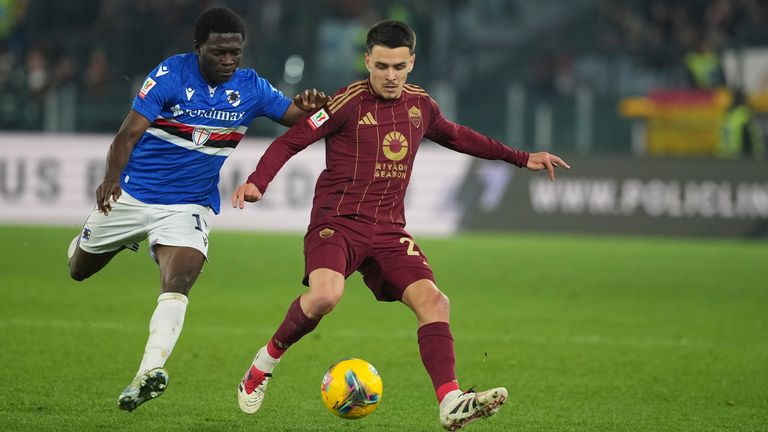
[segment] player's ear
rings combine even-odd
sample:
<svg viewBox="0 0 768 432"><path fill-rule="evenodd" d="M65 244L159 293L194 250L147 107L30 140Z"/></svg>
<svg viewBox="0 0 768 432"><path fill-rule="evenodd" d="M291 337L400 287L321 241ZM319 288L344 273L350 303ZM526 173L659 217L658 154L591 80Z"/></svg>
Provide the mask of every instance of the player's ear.
<svg viewBox="0 0 768 432"><path fill-rule="evenodd" d="M196 55L200 55L201 54L201 50L200 46L197 42L196 39L193 43L194 48L193 51Z"/></svg>
<svg viewBox="0 0 768 432"><path fill-rule="evenodd" d="M409 74L413 69L414 68L416 55L414 54L412 54L410 58L408 69Z"/></svg>
<svg viewBox="0 0 768 432"><path fill-rule="evenodd" d="M370 59L369 54L366 50L365 55L365 65L368 72L372 72L371 71Z"/></svg>

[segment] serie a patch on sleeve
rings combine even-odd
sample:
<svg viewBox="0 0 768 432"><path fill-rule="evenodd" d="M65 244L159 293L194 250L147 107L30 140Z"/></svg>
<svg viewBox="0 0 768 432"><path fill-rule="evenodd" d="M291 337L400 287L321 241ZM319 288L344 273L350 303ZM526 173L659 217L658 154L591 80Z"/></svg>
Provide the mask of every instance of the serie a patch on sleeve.
<svg viewBox="0 0 768 432"><path fill-rule="evenodd" d="M325 110L326 109L321 109L307 119L307 122L313 131L317 129L329 119L329 116Z"/></svg>

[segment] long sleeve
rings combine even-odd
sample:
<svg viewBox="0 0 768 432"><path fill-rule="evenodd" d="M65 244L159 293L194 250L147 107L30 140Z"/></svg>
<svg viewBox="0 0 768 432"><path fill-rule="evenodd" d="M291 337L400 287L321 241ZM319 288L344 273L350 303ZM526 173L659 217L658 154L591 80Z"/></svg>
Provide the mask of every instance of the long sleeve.
<svg viewBox="0 0 768 432"><path fill-rule="evenodd" d="M344 116L340 113L332 116L328 114L327 108L322 108L304 117L270 145L258 163L254 172L248 177L247 182L255 185L263 193L279 171L289 159L313 143L327 136L331 135L344 124Z"/></svg>
<svg viewBox="0 0 768 432"><path fill-rule="evenodd" d="M301 121L275 140L270 145L259 161L254 172L249 175L247 182L255 185L263 193L279 171L289 159L304 149L317 140L315 137L307 137L302 129L301 125L304 121Z"/></svg>
<svg viewBox="0 0 768 432"><path fill-rule="evenodd" d="M450 121L444 118L435 102L431 100L434 116L425 137L443 146L452 150L484 159L493 160L502 160L520 167L526 167L530 153L509 147L499 141L481 134L469 128Z"/></svg>

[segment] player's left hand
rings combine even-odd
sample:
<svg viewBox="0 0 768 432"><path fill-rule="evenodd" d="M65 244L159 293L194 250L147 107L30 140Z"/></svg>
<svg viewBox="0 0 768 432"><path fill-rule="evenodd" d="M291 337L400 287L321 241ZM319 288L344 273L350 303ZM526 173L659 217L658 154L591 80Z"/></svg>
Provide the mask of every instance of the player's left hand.
<svg viewBox="0 0 768 432"><path fill-rule="evenodd" d="M571 168L567 163L558 156L545 152L538 152L536 153L530 153L526 168L532 171L536 171L544 169L547 169L551 181L555 182L555 167L563 167L570 170Z"/></svg>
<svg viewBox="0 0 768 432"><path fill-rule="evenodd" d="M243 183L237 187L232 196L232 204L233 208L238 208L243 209L245 205L245 202L256 202L262 199L263 194L253 183Z"/></svg>
<svg viewBox="0 0 768 432"><path fill-rule="evenodd" d="M314 89L308 89L310 90L305 90L301 93L294 96L293 101L301 110L308 112L323 107L332 100L332 97L326 95L321 91Z"/></svg>

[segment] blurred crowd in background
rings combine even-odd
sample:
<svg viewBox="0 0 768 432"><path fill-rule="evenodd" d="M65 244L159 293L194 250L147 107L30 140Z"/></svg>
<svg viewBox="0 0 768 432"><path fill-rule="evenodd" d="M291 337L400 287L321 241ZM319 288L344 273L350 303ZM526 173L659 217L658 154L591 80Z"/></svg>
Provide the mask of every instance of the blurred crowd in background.
<svg viewBox="0 0 768 432"><path fill-rule="evenodd" d="M763 0L392 0L228 0L0 0L0 131L113 132L119 127L134 95L147 73L167 56L193 50L193 25L204 8L224 4L242 15L248 30L243 66L252 67L288 95L312 86L330 93L365 74L362 57L366 28L382 18L407 21L417 31L417 63L409 80L426 88L441 104L449 117L522 148L580 149L587 152L630 152L636 118L655 115L641 109L622 114L618 107L625 98L652 96L658 89L701 90L728 88L729 97L717 105L724 115L739 100L768 91L768 67L763 71L749 70L751 89L746 86L742 53L752 48L768 49L768 2ZM274 136L278 131L267 122L256 123L249 135ZM734 69L724 64L728 52L736 59Z"/></svg>

